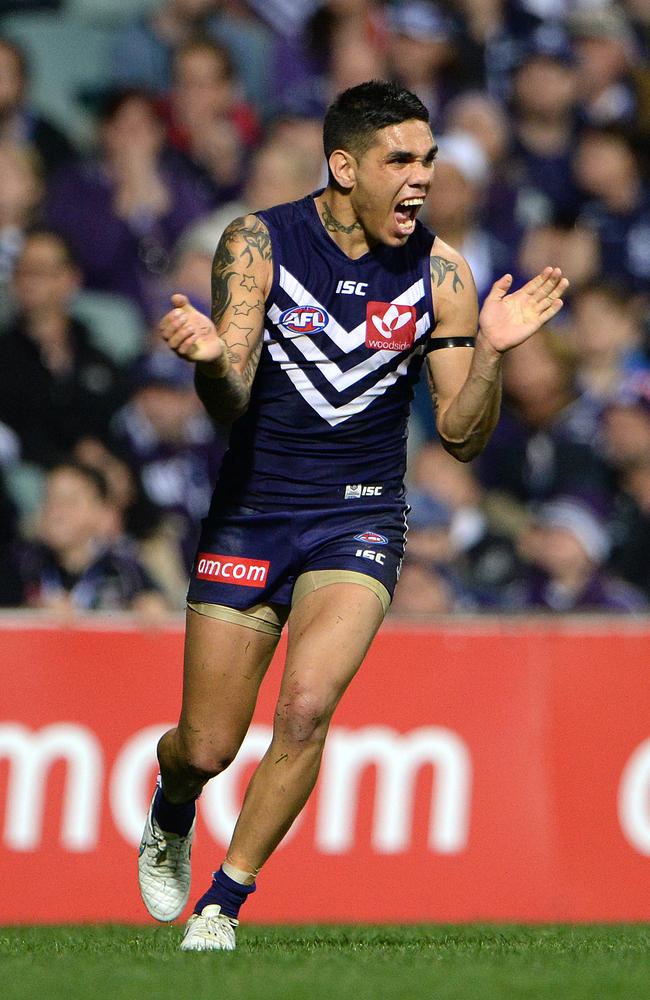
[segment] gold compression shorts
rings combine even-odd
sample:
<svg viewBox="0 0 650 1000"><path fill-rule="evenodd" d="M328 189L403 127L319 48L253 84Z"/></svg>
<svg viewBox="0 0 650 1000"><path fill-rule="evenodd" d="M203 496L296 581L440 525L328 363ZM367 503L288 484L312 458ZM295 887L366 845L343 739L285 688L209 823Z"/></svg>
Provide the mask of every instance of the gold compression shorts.
<svg viewBox="0 0 650 1000"><path fill-rule="evenodd" d="M365 574L348 570L332 570L307 571L298 577L293 592L291 607L272 603L259 603L243 610L231 608L225 605L202 602L188 601L188 607L200 614L241 625L264 633L279 636L292 608L306 595L326 586L337 583L351 583L361 585L372 591L380 601L384 614L387 612L391 599L389 592L381 582Z"/></svg>

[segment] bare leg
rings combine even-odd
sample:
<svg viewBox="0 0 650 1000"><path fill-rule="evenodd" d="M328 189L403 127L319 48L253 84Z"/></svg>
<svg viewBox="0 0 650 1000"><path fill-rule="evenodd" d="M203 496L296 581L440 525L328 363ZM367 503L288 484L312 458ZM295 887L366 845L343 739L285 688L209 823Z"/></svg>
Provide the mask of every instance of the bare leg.
<svg viewBox="0 0 650 1000"><path fill-rule="evenodd" d="M259 688L278 641L277 637L233 623L202 615L188 608L186 634L182 708L178 726L164 734L158 745L158 756L166 799L173 803L186 802L197 795L208 780L225 769L234 758L249 727Z"/></svg>
<svg viewBox="0 0 650 1000"><path fill-rule="evenodd" d="M309 797L317 777L326 735L334 709L360 665L383 617L380 602L370 590L355 584L337 583L308 594L294 608L289 619L289 645L275 719L272 743L251 779L227 855L227 860L242 871L255 872L263 865L287 831Z"/></svg>

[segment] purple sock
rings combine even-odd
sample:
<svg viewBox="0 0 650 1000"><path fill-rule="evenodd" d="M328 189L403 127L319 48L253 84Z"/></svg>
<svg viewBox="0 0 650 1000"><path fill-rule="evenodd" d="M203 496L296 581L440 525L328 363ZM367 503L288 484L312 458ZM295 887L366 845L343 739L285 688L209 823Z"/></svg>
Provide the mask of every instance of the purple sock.
<svg viewBox="0 0 650 1000"><path fill-rule="evenodd" d="M194 909L194 913L201 913L204 907L213 904L220 905L222 913L237 920L240 908L250 894L256 890L256 884L243 885L232 879L220 869L213 873L212 885L208 890L197 902Z"/></svg>
<svg viewBox="0 0 650 1000"><path fill-rule="evenodd" d="M156 792L152 811L157 824L164 832L177 834L181 836L187 836L194 820L196 812L196 798L192 798L189 802L178 804L171 803L165 798L162 787L159 785Z"/></svg>

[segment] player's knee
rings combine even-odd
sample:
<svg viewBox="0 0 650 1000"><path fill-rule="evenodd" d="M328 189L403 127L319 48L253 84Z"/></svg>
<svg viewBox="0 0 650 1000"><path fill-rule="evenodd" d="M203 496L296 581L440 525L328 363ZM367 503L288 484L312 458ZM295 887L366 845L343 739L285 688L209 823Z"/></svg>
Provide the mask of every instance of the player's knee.
<svg viewBox="0 0 650 1000"><path fill-rule="evenodd" d="M321 742L325 739L331 713L329 703L319 694L306 690L301 690L280 701L276 713L276 731L281 732L283 738L297 744Z"/></svg>
<svg viewBox="0 0 650 1000"><path fill-rule="evenodd" d="M191 775L193 779L204 783L224 771L235 759L238 747L224 746L195 746L187 749L184 762L187 770Z"/></svg>

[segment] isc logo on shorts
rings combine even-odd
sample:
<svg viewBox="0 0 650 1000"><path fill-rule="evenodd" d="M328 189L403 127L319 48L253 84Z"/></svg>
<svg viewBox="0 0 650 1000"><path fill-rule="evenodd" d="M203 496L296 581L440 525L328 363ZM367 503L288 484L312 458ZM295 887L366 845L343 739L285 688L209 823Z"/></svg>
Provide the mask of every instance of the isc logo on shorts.
<svg viewBox="0 0 650 1000"><path fill-rule="evenodd" d="M416 309L412 306L372 301L367 303L365 346L375 350L401 351L409 348L413 345L416 331Z"/></svg>
<svg viewBox="0 0 650 1000"><path fill-rule="evenodd" d="M257 588L261 588L265 586L270 565L270 561L249 559L242 557L221 555L212 553L200 552L197 558L195 574L198 579L206 580Z"/></svg>

